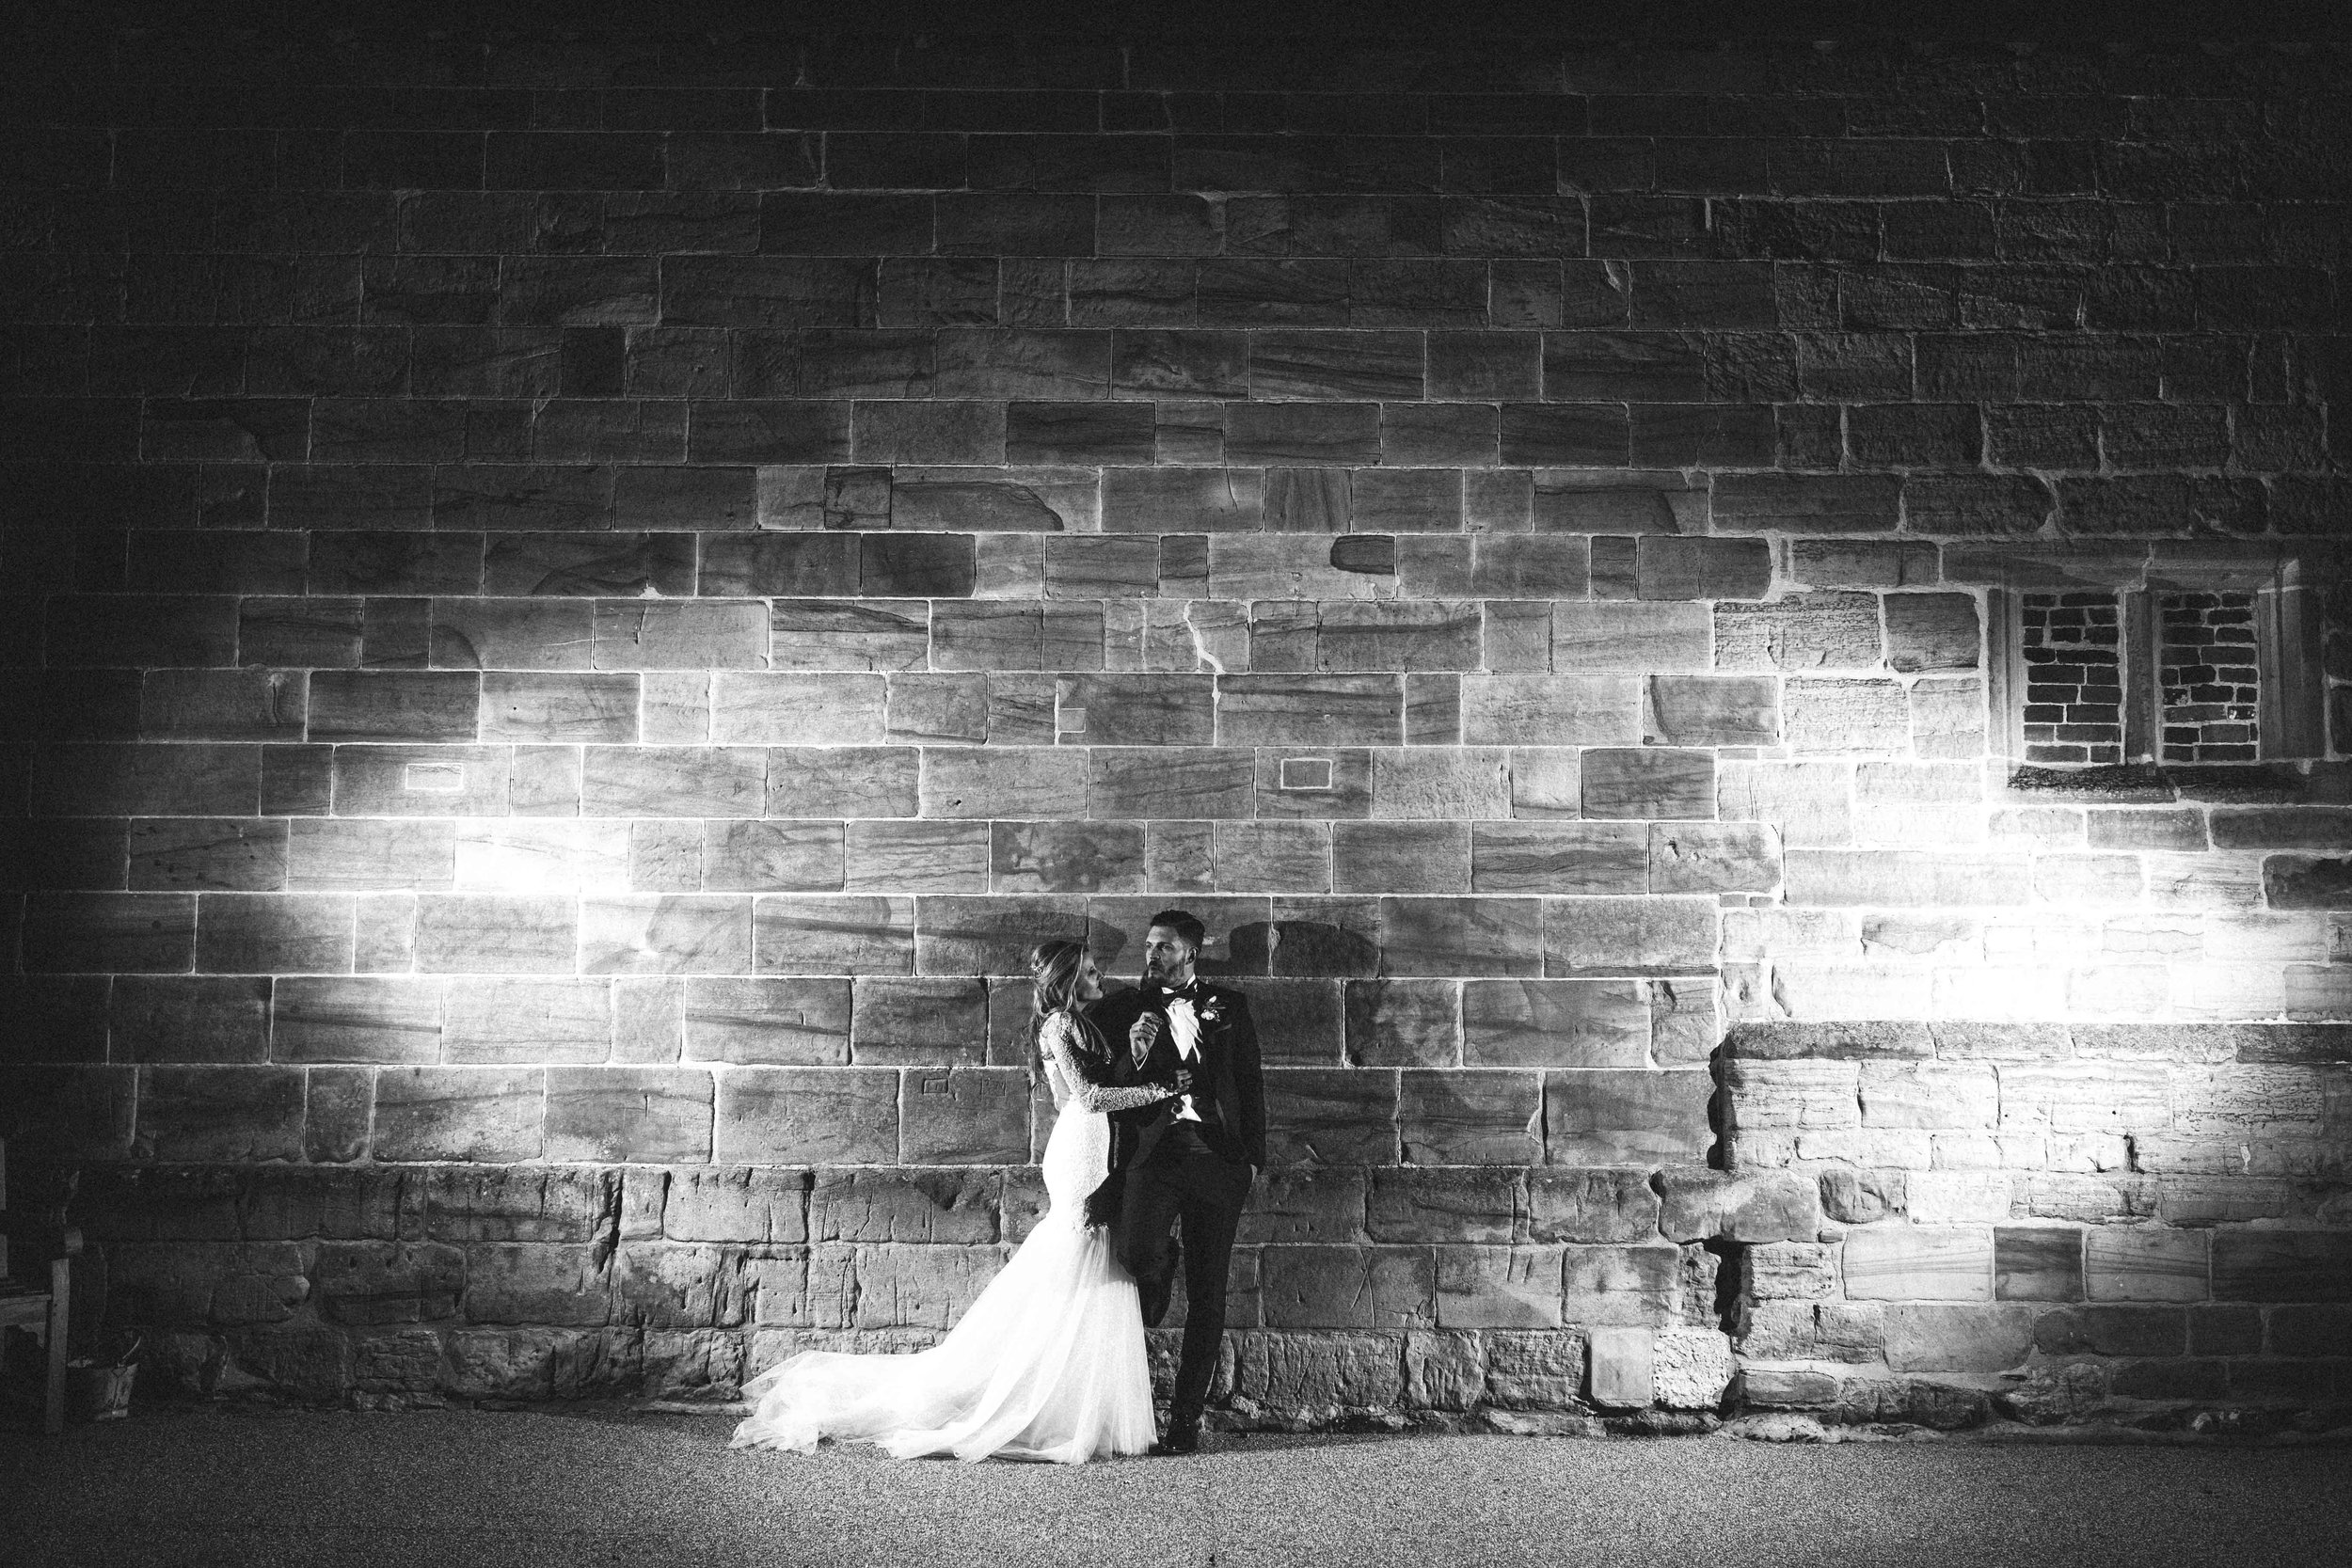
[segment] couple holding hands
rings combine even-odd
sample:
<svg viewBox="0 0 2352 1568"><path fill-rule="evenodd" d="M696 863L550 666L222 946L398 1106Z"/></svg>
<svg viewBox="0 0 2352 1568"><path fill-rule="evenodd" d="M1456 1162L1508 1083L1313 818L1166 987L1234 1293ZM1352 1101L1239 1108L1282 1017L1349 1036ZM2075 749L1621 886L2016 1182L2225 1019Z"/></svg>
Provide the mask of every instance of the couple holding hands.
<svg viewBox="0 0 2352 1568"><path fill-rule="evenodd" d="M1206 931L1190 912L1168 909L1151 917L1139 986L1106 997L1093 959L1082 942L1049 940L1031 954L1034 1047L1058 1114L1041 1163L1050 1206L1026 1240L939 1345L911 1355L801 1353L745 1386L754 1413L738 1427L731 1446L812 1450L822 1438L875 1441L895 1457L1016 1458L1074 1464L1101 1455L1192 1453L1223 1334L1229 1257L1255 1172L1266 1160L1259 1046L1246 996L1196 975ZM1157 1435L1143 1330L1159 1323L1168 1307L1180 1258L1188 1305L1167 1433Z"/></svg>

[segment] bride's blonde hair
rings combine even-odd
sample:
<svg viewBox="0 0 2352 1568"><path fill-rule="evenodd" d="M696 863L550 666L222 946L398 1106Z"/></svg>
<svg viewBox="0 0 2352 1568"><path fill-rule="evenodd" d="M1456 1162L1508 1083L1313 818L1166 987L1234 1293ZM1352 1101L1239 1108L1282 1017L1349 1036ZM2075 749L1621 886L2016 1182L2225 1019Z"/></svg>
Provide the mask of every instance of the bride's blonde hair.
<svg viewBox="0 0 2352 1568"><path fill-rule="evenodd" d="M1038 943L1029 954L1028 966L1033 990L1028 1068L1033 1084L1042 1071L1041 1030L1045 1020L1057 1013L1068 1015L1076 1026L1083 1045L1099 1053L1102 1048L1100 1035L1082 1010L1083 1003L1076 992L1089 949L1084 942L1064 939L1053 939Z"/></svg>

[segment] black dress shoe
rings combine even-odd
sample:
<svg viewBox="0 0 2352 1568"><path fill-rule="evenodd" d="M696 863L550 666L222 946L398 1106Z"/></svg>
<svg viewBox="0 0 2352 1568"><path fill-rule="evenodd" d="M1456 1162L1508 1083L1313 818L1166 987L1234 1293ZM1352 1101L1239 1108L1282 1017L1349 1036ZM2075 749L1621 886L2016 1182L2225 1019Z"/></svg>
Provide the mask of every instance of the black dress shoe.
<svg viewBox="0 0 2352 1568"><path fill-rule="evenodd" d="M1200 1446L1200 1433L1197 1426L1172 1425L1165 1435L1152 1445L1148 1451L1152 1456L1184 1456L1198 1453Z"/></svg>

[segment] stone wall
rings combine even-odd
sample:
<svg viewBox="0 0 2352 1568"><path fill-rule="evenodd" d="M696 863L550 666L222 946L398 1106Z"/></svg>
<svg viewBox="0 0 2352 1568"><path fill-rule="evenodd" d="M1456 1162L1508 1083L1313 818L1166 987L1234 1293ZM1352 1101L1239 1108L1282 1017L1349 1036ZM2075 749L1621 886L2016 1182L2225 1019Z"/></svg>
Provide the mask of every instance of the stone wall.
<svg viewBox="0 0 2352 1568"><path fill-rule="evenodd" d="M1081 934L1127 973L1148 911L1186 904L1263 1019L1274 1152L1238 1250L1228 1419L1682 1423L1730 1402L1950 1421L2352 1398L2351 798L2336 546L2344 531L2346 58L2333 50L1700 46L394 32L246 37L129 30L81 37L5 132L8 811L6 1128L26 1183L80 1176L90 1322L150 1331L159 1369L189 1387L376 1404L629 1392L715 1398L796 1345L916 1345L949 1323L1034 1220L1049 1109L1025 1072L1019 954L1040 936ZM2013 774L2014 763L2130 760L2136 696L2078 661L2034 691L2020 619L2100 594L2124 642L2148 602L2260 600L2262 768Z"/></svg>

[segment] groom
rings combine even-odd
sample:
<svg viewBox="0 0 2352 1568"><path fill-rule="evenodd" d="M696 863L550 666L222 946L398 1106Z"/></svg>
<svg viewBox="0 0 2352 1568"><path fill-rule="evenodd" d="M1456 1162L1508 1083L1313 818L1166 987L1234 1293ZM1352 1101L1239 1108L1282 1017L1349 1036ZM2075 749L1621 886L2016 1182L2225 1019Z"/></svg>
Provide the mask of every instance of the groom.
<svg viewBox="0 0 2352 1568"><path fill-rule="evenodd" d="M1140 987L1106 999L1097 1018L1107 1039L1128 1041L1120 1083L1182 1083L1185 1091L1174 1099L1113 1115L1111 1166L1124 1177L1118 1237L1121 1260L1138 1283L1145 1326L1157 1327L1168 1308L1180 1250L1187 1300L1184 1328L1167 1434L1151 1449L1155 1455L1196 1452L1200 1418L1224 1332L1230 1255L1253 1177L1265 1162L1263 1104L1258 1039L1244 994L1198 980L1195 968L1206 935L1201 922L1182 909L1152 915L1145 942ZM1181 1250L1171 1242L1171 1228L1181 1228Z"/></svg>

